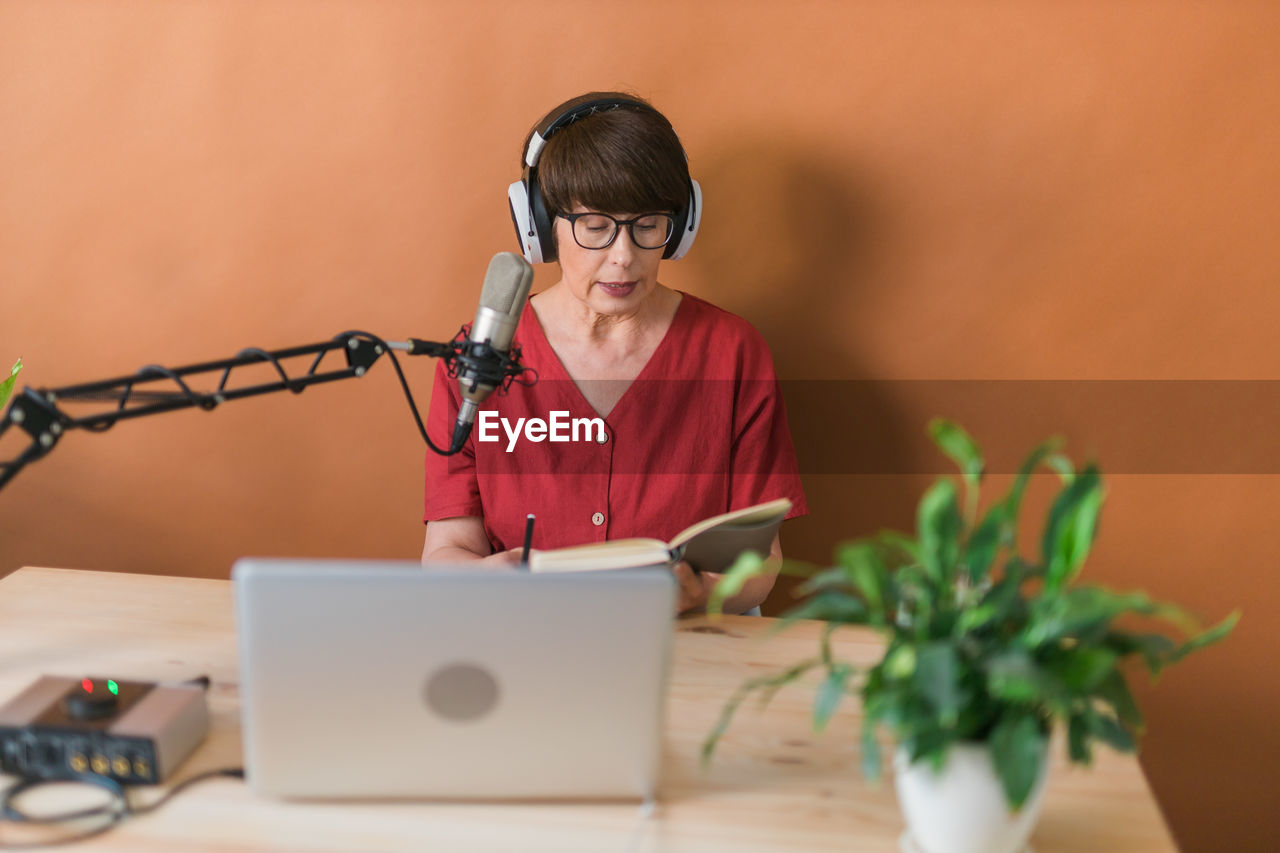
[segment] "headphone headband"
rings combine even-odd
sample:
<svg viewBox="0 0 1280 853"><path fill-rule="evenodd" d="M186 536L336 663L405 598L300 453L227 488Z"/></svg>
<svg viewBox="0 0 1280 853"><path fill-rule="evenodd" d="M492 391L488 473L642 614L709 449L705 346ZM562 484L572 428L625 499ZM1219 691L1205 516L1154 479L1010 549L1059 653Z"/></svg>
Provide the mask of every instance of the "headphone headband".
<svg viewBox="0 0 1280 853"><path fill-rule="evenodd" d="M548 138L559 130L592 115L624 108L648 112L657 116L670 125L660 113L649 105L639 101L622 98L602 98L589 101L560 113L546 121L536 129L530 139L525 158L526 168L536 168L542 150Z"/></svg>

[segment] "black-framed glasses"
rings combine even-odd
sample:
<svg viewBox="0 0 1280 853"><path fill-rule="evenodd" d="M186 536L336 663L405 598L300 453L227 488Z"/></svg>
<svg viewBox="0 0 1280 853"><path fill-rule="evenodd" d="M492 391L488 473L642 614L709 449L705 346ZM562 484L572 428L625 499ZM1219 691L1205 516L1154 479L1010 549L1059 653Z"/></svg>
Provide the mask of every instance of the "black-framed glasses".
<svg viewBox="0 0 1280 853"><path fill-rule="evenodd" d="M656 249L665 246L671 238L674 227L673 215L662 213L647 213L628 220L619 220L607 214L594 212L568 214L558 216L570 222L574 238L578 245L587 249L605 249L613 243L621 227L627 227L632 241L639 249Z"/></svg>

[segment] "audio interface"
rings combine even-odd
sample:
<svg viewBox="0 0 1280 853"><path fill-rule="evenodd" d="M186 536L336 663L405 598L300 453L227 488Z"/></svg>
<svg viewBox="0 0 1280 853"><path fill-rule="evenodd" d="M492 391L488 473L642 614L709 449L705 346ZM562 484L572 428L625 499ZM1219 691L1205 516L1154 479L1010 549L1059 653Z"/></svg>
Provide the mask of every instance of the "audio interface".
<svg viewBox="0 0 1280 853"><path fill-rule="evenodd" d="M90 773L111 778L123 784L154 784L164 780L194 749L206 735L209 723L204 687L197 685L164 685L99 678L75 678L43 676L0 709L0 771L29 779L69 779Z"/></svg>

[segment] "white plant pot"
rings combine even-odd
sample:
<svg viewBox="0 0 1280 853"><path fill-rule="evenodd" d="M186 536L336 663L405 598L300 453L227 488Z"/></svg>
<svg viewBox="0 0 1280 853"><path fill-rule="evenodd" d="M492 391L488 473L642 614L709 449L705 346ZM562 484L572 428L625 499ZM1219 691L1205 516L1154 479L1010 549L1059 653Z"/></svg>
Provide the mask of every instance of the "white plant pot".
<svg viewBox="0 0 1280 853"><path fill-rule="evenodd" d="M978 743L962 743L951 746L942 770L935 774L928 760L909 765L907 750L899 748L894 756L895 782L899 803L908 825L900 843L904 853L1023 853L1041 810L1048 766L1047 754L1041 764L1041 772L1021 810L1015 813L1009 809L987 745Z"/></svg>

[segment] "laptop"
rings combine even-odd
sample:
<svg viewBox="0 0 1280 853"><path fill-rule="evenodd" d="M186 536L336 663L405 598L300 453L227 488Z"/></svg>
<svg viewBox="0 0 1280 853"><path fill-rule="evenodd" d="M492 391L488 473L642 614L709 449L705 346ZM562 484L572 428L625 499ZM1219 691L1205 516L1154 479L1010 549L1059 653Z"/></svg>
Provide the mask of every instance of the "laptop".
<svg viewBox="0 0 1280 853"><path fill-rule="evenodd" d="M546 574L485 571L460 567L425 570L416 562L245 558L233 566L239 658L243 744L247 780L256 793L289 798L571 799L652 799L656 793L667 673L676 592L670 573L650 570Z"/></svg>

